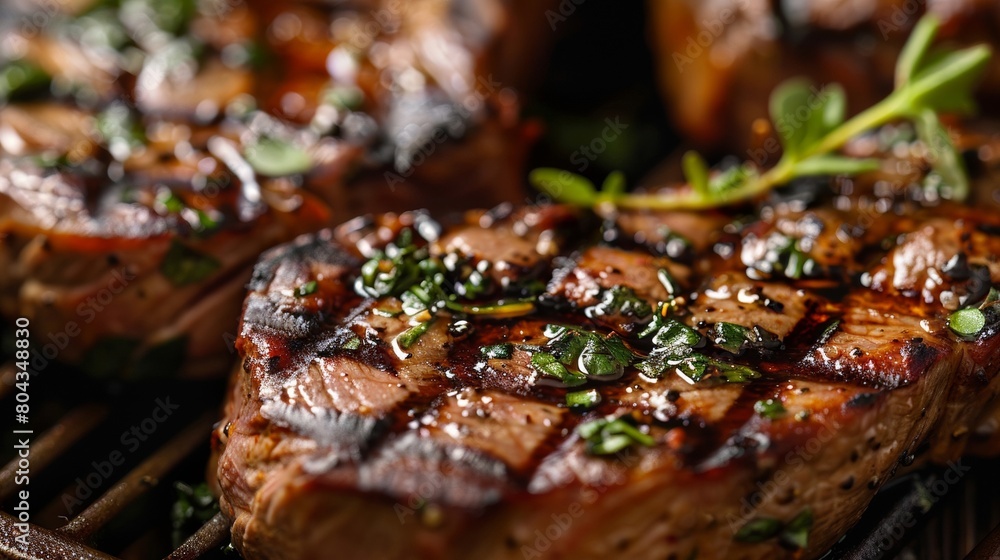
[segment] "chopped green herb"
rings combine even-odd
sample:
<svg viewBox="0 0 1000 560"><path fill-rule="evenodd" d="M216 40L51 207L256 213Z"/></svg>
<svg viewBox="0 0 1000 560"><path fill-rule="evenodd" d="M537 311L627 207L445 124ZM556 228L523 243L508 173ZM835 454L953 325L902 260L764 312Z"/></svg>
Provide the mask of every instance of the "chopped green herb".
<svg viewBox="0 0 1000 560"><path fill-rule="evenodd" d="M715 325L714 333L715 333L714 343L719 347L733 354L740 354L751 341L751 332L749 328L737 324L724 322L720 322Z"/></svg>
<svg viewBox="0 0 1000 560"><path fill-rule="evenodd" d="M168 212L176 213L182 211L185 207L184 202L176 194L169 190L164 189L157 198L158 203L163 205Z"/></svg>
<svg viewBox="0 0 1000 560"><path fill-rule="evenodd" d="M315 293L318 289L318 285L317 281L313 280L305 283L301 285L294 290L294 297L304 297L311 294Z"/></svg>
<svg viewBox="0 0 1000 560"><path fill-rule="evenodd" d="M781 532L779 539L782 543L791 548L800 549L805 549L808 543L808 537L814 521L812 510L810 508L806 508L797 515L797 516L787 523Z"/></svg>
<svg viewBox="0 0 1000 560"><path fill-rule="evenodd" d="M652 312L650 305L643 299L637 296L633 289L619 285L601 292L600 301L596 304L585 309L585 315L589 318L611 315L642 318L648 317Z"/></svg>
<svg viewBox="0 0 1000 560"><path fill-rule="evenodd" d="M347 339L341 346L342 349L351 351L359 349L361 345L361 339L357 336L352 333Z"/></svg>
<svg viewBox="0 0 1000 560"><path fill-rule="evenodd" d="M808 537L814 521L812 510L807 507L787 523L771 518L758 518L748 521L734 536L734 540L738 542L751 543L759 543L773 538L778 537L782 544L792 549L804 549L808 543Z"/></svg>
<svg viewBox="0 0 1000 560"><path fill-rule="evenodd" d="M96 128L109 152L117 161L124 161L135 151L143 147L146 142L145 132L141 125L135 120L130 109L122 103L115 103L96 116L95 120Z"/></svg>
<svg viewBox="0 0 1000 560"><path fill-rule="evenodd" d="M499 344L485 346L480 349L481 354L488 359L510 359L513 355L514 348L512 343L501 343Z"/></svg>
<svg viewBox="0 0 1000 560"><path fill-rule="evenodd" d="M828 324L824 329L819 338L817 342L818 345L824 345L828 343L833 336L837 331L840 325L841 321L840 319L835 319Z"/></svg>
<svg viewBox="0 0 1000 560"><path fill-rule="evenodd" d="M216 259L200 253L188 247L177 240L173 240L160 266L161 273L169 279L175 286L183 286L196 283L209 277L219 268L220 264Z"/></svg>
<svg viewBox="0 0 1000 560"><path fill-rule="evenodd" d="M649 447L655 445L655 440L650 436L642 432L626 419L631 417L623 417L617 418L607 417L589 421L578 426L577 433L587 442L586 449L589 454L598 455L607 455L616 453L635 444Z"/></svg>
<svg viewBox="0 0 1000 560"><path fill-rule="evenodd" d="M541 348L532 349L532 364L536 370L548 377L558 379L569 386L578 385L590 378L618 378L635 358L633 353L615 333L605 336L578 328L552 324L545 326L544 335L551 339L547 345Z"/></svg>
<svg viewBox="0 0 1000 560"><path fill-rule="evenodd" d="M174 486L177 493L177 497L172 508L171 517L173 529L172 537L174 548L179 547L187 538L219 512L218 504L207 483L201 483L193 487L181 482L176 482Z"/></svg>
<svg viewBox="0 0 1000 560"><path fill-rule="evenodd" d="M10 98L35 91L49 84L51 77L39 67L24 60L16 60L7 63L0 68L0 102Z"/></svg>
<svg viewBox="0 0 1000 560"><path fill-rule="evenodd" d="M364 92L360 89L354 86L335 86L326 90L323 94L323 102L334 107L353 111L361 108L364 101Z"/></svg>
<svg viewBox="0 0 1000 560"><path fill-rule="evenodd" d="M777 536L782 527L782 523L776 519L770 518L757 518L749 521L735 533L734 540L738 542L751 543L759 543Z"/></svg>
<svg viewBox="0 0 1000 560"><path fill-rule="evenodd" d="M418 324L397 335L395 342L402 349L407 349L413 345L419 338L429 330L430 326L434 323L434 319L429 320Z"/></svg>
<svg viewBox="0 0 1000 560"><path fill-rule="evenodd" d="M1000 302L1000 290L992 286L986 298L983 303L980 307L980 309L984 309L989 306L995 303Z"/></svg>
<svg viewBox="0 0 1000 560"><path fill-rule="evenodd" d="M579 373L569 371L554 355L543 351L539 351L532 354L531 359L531 366L541 375L558 380L568 387L581 385L587 381L586 377Z"/></svg>
<svg viewBox="0 0 1000 560"><path fill-rule="evenodd" d="M566 404L573 408L592 408L601 402L601 397L599 392L595 389L570 392L566 393Z"/></svg>
<svg viewBox="0 0 1000 560"><path fill-rule="evenodd" d="M276 177L306 173L314 167L312 157L303 149L288 141L267 137L261 137L254 143L247 145L244 151L244 156L249 164L261 175Z"/></svg>
<svg viewBox="0 0 1000 560"><path fill-rule="evenodd" d="M949 317L948 325L950 329L959 335L969 337L978 335L986 326L986 317L982 309L970 307L953 312Z"/></svg>
<svg viewBox="0 0 1000 560"><path fill-rule="evenodd" d="M707 356L694 350L702 341L701 334L673 318L663 316L659 310L663 309L661 304L651 323L639 336L643 338L651 336L654 347L648 356L636 365L647 378L659 378L670 370L692 382L698 382L711 373L727 382L740 383L761 376L758 372L747 366L728 363Z"/></svg>
<svg viewBox="0 0 1000 560"><path fill-rule="evenodd" d="M770 399L756 401L754 405L754 409L757 414L764 418L771 419L777 419L783 417L787 412L781 401L777 399Z"/></svg>
<svg viewBox="0 0 1000 560"><path fill-rule="evenodd" d="M667 292L669 296L676 296L679 292L679 285L676 280L668 270L664 269L658 269L657 277L661 284Z"/></svg>
<svg viewBox="0 0 1000 560"><path fill-rule="evenodd" d="M778 336L757 325L751 328L728 322L718 322L713 329L713 341L715 345L730 353L738 355L743 353L747 348L768 349L780 348L782 344Z"/></svg>

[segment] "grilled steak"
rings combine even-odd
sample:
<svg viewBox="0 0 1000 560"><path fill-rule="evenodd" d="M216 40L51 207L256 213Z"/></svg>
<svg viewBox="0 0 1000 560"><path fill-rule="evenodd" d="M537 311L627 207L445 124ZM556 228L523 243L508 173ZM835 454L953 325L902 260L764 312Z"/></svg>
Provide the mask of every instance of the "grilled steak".
<svg viewBox="0 0 1000 560"><path fill-rule="evenodd" d="M769 136L761 137L731 131L759 131L751 125L767 112L769 95L780 82L793 77L807 77L819 84L839 83L846 89L850 115L870 106L892 91L895 63L906 38L924 11L942 19L942 40L960 44L995 43L1000 26L1000 11L996 3L972 0L907 4L888 0L858 2L835 0L809 0L785 4L761 0L669 0L648 2L652 46L657 57L657 74L670 114L685 137L704 146L749 153L755 159L769 157L762 149ZM984 101L1000 92L1000 65L994 60L981 90ZM992 112L991 104L983 102L983 111Z"/></svg>
<svg viewBox="0 0 1000 560"><path fill-rule="evenodd" d="M215 440L221 509L232 521L233 544L247 559L315 558L333 551L343 558L818 558L860 517L875 492L900 469L957 460L978 431L979 450L992 451L979 430L1000 388L1000 319L993 289L1000 281L1000 216L939 200L920 175L892 173L853 179L799 181L754 208L704 212L619 211L601 218L561 206L501 207L440 225L422 211L359 219L267 252L255 268L236 344L241 357Z"/></svg>
<svg viewBox="0 0 1000 560"><path fill-rule="evenodd" d="M452 196L434 198L442 211L521 198L520 169L531 132L519 121L517 94L491 70L508 63L491 52L496 40L508 32L518 11L495 2L368 2L330 6L309 2L284 3L196 2L169 2L167 7L141 0L127 3L70 3L45 7L47 25L37 28L31 12L4 15L0 34L0 314L27 317L47 338L37 349L34 366L40 370L55 358L101 375L162 376L181 367L186 376L225 372L232 357L233 330L251 267L263 250L361 213L423 206L429 189L449 188Z"/></svg>

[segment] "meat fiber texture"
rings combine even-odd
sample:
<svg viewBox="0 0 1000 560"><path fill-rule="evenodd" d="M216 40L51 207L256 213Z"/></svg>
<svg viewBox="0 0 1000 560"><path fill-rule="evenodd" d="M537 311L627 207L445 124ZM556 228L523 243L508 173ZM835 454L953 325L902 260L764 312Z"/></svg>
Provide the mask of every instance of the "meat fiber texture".
<svg viewBox="0 0 1000 560"><path fill-rule="evenodd" d="M222 512L231 520L233 544L249 560L317 558L334 551L341 558L817 558L857 521L877 490L903 468L956 461L968 450L994 454L1000 339L996 315L975 336L959 336L947 326L952 311L981 301L1000 281L1000 218L996 212L925 197L910 181L882 173L863 178L807 181L775 194L754 208L701 212L618 211L599 217L564 206L511 207L475 212L440 227L424 212L373 216L304 238L266 253L255 268L236 346L241 357L214 441ZM678 366L650 376L635 360L611 377L588 376L583 384L567 389L533 361L553 343L547 325L576 327L606 340L617 338L640 358L653 352L642 332L653 318L638 309L672 301L667 315L698 333L696 351L717 362L695 381ZM420 338L406 346L404 333L427 319L411 295L372 297L364 288L372 259L388 272L387 257L402 235L457 270L481 270L492 290L478 297L509 306L439 309ZM578 428L603 418L625 419L647 438L602 456ZM765 343L726 349L717 328L728 323L769 334ZM566 392L593 389L601 399L588 408L567 407ZM510 343L507 353L491 354L482 349ZM631 307L612 303L625 293Z"/></svg>
<svg viewBox="0 0 1000 560"><path fill-rule="evenodd" d="M127 7L62 5L46 27L1 27L0 59L9 60L13 74L35 76L39 83L0 95L0 314L27 317L39 333L50 334L33 358L39 370L56 361L79 366L95 376L129 378L218 375L229 369L241 301L254 261L268 248L366 212L400 210L417 205L448 211L521 199L523 160L534 133L520 119L517 86L528 78L510 71L509 50L495 48L501 37L531 38L535 25L516 26L526 9L518 4L390 1L335 6L304 2L199 3L195 12L176 22L142 2ZM9 22L34 21L14 13Z"/></svg>

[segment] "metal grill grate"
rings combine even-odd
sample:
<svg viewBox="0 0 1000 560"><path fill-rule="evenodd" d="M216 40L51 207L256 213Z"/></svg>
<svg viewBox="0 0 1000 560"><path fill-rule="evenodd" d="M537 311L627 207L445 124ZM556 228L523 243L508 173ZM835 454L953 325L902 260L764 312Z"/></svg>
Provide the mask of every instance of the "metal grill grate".
<svg viewBox="0 0 1000 560"><path fill-rule="evenodd" d="M15 522L12 497L21 488L15 484L16 457L0 470L0 537L0 556L23 560L168 558L178 560L215 557L229 538L227 521L218 513L176 549L165 543L169 527L170 488L173 482L199 480L208 457L209 437L224 390L221 383L164 382L152 387L96 385L65 372L52 372L33 385L35 407L43 408L41 395L57 402L45 430L36 430L31 443L31 492L44 485L44 503L33 501L30 546L25 551L14 546ZM971 461L969 474L928 507L927 492L945 471L924 471L904 478L882 491L860 523L826 558L841 559L899 558L904 560L939 559L998 560L1000 554L1000 481L995 480L996 461ZM81 472L87 472L93 461L107 456L108 437L133 424L143 411L143 403L154 402L158 395L183 395L184 415L163 422L164 433L141 448L85 500L78 513L67 512L65 499L82 483ZM12 404L7 372L0 369L0 411ZM152 513L136 513L135 506L144 501L152 502ZM908 514L916 516L917 523L902 523ZM4 459L12 456L11 446L5 446ZM88 402L76 405L83 395Z"/></svg>
<svg viewBox="0 0 1000 560"><path fill-rule="evenodd" d="M28 560L159 558L170 528L169 517L172 483L180 480L199 481L203 476L209 448L209 438L223 390L219 383L165 383L143 388L114 384L100 386L61 371L45 372L37 383L32 381L32 405L43 416L55 417L43 430L34 429L30 445L30 483L26 486L16 484L15 475L19 459L7 444L2 458L14 457L0 471L0 501L5 506L0 514L0 556ZM192 559L215 555L228 540L228 522L219 513L165 557L172 559ZM27 549L15 544L17 518L13 506L20 490L29 488L31 519ZM0 408L13 408L8 374L5 368L0 374ZM140 420L144 400L147 408L162 402L165 410ZM70 404L82 396L88 399L87 404ZM175 395L184 395L184 400L173 403ZM128 432L129 426L141 430L135 434Z"/></svg>

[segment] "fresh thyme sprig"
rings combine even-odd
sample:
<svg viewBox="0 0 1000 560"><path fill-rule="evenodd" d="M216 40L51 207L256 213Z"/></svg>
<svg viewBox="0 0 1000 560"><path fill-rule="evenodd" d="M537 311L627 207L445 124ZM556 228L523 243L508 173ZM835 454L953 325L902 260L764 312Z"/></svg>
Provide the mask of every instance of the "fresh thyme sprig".
<svg viewBox="0 0 1000 560"><path fill-rule="evenodd" d="M897 61L894 91L880 102L845 121L846 100L842 87L833 83L818 91L806 81L798 79L785 82L774 91L770 103L770 116L779 132L783 153L776 166L764 171L749 163L712 175L702 157L694 151L684 155L682 167L690 188L669 193L625 194L619 174L611 174L599 191L589 180L568 172L547 168L533 170L529 178L532 184L557 201L588 207L611 205L622 208L675 209L702 209L727 205L752 199L799 177L826 175L854 175L879 168L878 160L853 158L835 153L852 138L890 122L910 120L927 148L929 162L950 191L941 193L954 199L964 199L968 192L968 179L951 139L938 117L938 112L969 113L974 109L973 90L991 56L989 47L980 45L959 50L930 50L940 24L934 16L925 16L916 25Z"/></svg>

